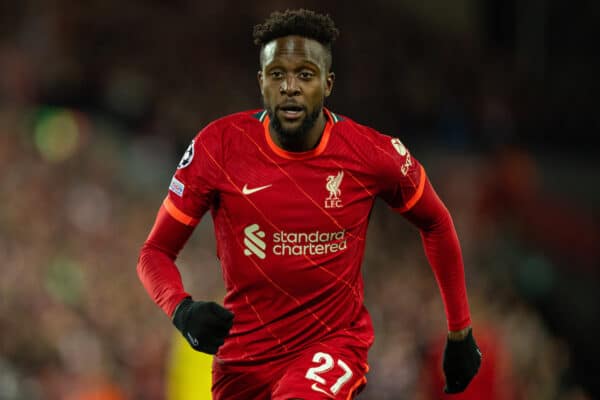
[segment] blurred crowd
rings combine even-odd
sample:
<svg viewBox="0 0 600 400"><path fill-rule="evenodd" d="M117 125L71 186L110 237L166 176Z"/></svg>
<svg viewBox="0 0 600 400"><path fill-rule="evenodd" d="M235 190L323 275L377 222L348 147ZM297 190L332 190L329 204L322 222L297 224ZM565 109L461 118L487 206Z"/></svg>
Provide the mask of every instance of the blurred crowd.
<svg viewBox="0 0 600 400"><path fill-rule="evenodd" d="M251 40L251 28L271 11L298 3L269 1L254 7L231 1L209 4L202 2L81 2L32 0L0 4L0 399L165 400L167 367L174 328L140 285L135 270L138 252L151 226L179 157L196 131L211 120L231 112L261 107L256 83L257 51ZM405 3L333 8L343 3L335 0L328 9L343 32L333 58L338 81L329 105L336 112L400 137L428 169L428 174L453 215L462 243L475 332L484 354L483 370L473 383L472 393L452 398L583 400L598 398L595 332L600 327L597 295L600 258L599 189L592 184L600 171L599 163L557 147L537 149L522 145L541 135L537 131L523 132L523 115L550 107L523 81L508 54L474 35L477 18L458 12L435 19L424 18ZM364 265L366 303L373 316L377 339L370 355L369 385L359 399L441 399L441 356L445 327L442 301L423 252L418 232L378 202L372 216ZM178 260L187 289L199 297L222 300L221 274L215 258L211 221L204 219ZM381 20L375 32L371 20Z"/></svg>

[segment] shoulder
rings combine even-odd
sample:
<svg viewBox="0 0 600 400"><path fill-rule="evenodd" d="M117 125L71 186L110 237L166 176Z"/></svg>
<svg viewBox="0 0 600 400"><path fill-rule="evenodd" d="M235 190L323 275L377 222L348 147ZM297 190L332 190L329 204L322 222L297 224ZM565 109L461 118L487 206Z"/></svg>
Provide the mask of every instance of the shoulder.
<svg viewBox="0 0 600 400"><path fill-rule="evenodd" d="M246 128L249 125L261 125L261 115L267 112L261 109L256 109L254 110L250 110L238 112L223 116L208 123L197 135L217 135L222 134L230 130L238 130Z"/></svg>
<svg viewBox="0 0 600 400"><path fill-rule="evenodd" d="M338 114L331 113L333 117L334 114L338 120L335 124L336 138L346 143L357 150L377 157L378 152L387 152L395 150L394 143L399 140L395 135L384 133L374 128L356 121L346 116Z"/></svg>
<svg viewBox="0 0 600 400"><path fill-rule="evenodd" d="M357 159L371 171L381 179L385 181L398 182L410 172L411 168L419 168L417 160L413 158L411 154L398 135L383 133L374 128L357 122L344 116L340 116L340 121L336 124L338 127L333 135L340 146L346 148L348 153Z"/></svg>
<svg viewBox="0 0 600 400"><path fill-rule="evenodd" d="M379 141L386 140L390 140L391 136L380 131L374 128L359 122L347 116L336 113L330 112L338 131L345 137L353 137L365 140L375 140Z"/></svg>
<svg viewBox="0 0 600 400"><path fill-rule="evenodd" d="M263 109L256 109L252 110L248 110L235 113L224 116L213 121L211 124L217 126L221 128L227 128L233 125L238 124L261 123L267 112Z"/></svg>
<svg viewBox="0 0 600 400"><path fill-rule="evenodd" d="M201 142L210 145L220 144L229 138L236 138L244 131L249 131L254 128L261 127L260 115L265 111L261 109L243 111L223 116L212 121L205 125L195 136L193 140L195 143Z"/></svg>

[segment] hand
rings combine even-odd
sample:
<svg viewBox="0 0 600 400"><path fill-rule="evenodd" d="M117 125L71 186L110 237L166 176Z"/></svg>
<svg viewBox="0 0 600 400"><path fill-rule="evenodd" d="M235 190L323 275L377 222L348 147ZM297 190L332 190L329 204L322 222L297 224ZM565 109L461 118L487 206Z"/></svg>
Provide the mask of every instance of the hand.
<svg viewBox="0 0 600 400"><path fill-rule="evenodd" d="M181 302L176 309L173 316L173 323L195 350L210 354L216 354L217 350L224 342L225 337L227 337L233 324L233 313L214 302L193 301L189 296Z"/></svg>
<svg viewBox="0 0 600 400"><path fill-rule="evenodd" d="M473 378L477 373L481 364L482 355L473 337L470 327L466 336L460 340L456 340L448 337L443 357L443 369L446 380L446 384L443 392L451 394L458 393L464 391Z"/></svg>

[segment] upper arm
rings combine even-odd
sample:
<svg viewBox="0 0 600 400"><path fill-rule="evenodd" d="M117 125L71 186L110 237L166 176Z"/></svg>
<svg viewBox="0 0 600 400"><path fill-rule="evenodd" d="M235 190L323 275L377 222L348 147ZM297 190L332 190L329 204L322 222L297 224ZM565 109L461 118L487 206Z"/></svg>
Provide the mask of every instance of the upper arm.
<svg viewBox="0 0 600 400"><path fill-rule="evenodd" d="M423 187L422 193L416 203L409 210L402 212L402 215L414 225L418 228L425 231L432 230L442 225L450 220L450 214L444 204L435 191L430 181L426 177Z"/></svg>
<svg viewBox="0 0 600 400"><path fill-rule="evenodd" d="M160 251L174 260L185 244L193 232L194 227L184 224L172 217L163 203L158 212L152 229L149 234L146 240L144 247Z"/></svg>
<svg viewBox="0 0 600 400"><path fill-rule="evenodd" d="M168 193L163 205L170 216L184 225L196 226L200 219L213 203L217 194L221 173L217 161L220 157L220 145L214 125L210 125L197 135L188 147L179 163L170 183Z"/></svg>
<svg viewBox="0 0 600 400"><path fill-rule="evenodd" d="M379 188L378 195L392 208L401 213L408 211L414 207L420 199L423 193L427 179L425 170L421 164L411 154L401 141L397 138L381 135L377 138L378 142L377 157L374 161L377 165Z"/></svg>

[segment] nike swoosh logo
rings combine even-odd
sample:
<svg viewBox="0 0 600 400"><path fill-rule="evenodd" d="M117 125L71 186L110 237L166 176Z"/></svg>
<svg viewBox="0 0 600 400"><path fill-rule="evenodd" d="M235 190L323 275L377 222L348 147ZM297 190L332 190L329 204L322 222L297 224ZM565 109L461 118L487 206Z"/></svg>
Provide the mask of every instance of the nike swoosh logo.
<svg viewBox="0 0 600 400"><path fill-rule="evenodd" d="M318 387L316 383L313 383L313 385L311 387L312 390L322 393L326 395L330 398L334 398L332 395L323 389L319 387Z"/></svg>
<svg viewBox="0 0 600 400"><path fill-rule="evenodd" d="M187 335L190 341L193 346L197 346L199 345L199 341L188 332Z"/></svg>
<svg viewBox="0 0 600 400"><path fill-rule="evenodd" d="M247 187L247 185L246 183L242 189L242 193L245 195L249 195L264 189L268 188L272 186L272 184L267 185L259 187L253 188L251 188L251 189Z"/></svg>

